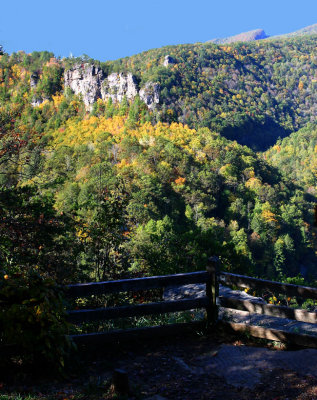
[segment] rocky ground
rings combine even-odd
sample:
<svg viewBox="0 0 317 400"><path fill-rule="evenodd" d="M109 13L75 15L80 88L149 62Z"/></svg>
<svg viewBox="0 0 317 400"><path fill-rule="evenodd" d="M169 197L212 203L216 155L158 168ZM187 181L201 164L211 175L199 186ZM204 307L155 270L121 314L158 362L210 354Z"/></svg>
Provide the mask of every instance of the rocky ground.
<svg viewBox="0 0 317 400"><path fill-rule="evenodd" d="M114 369L119 368L125 371L129 378L130 394L122 399L173 399L177 400L212 399L250 399L269 400L296 399L300 400L317 399L317 350L309 349L286 349L276 348L264 342L254 341L246 337L239 337L218 332L214 335L204 336L198 332L188 337L177 337L143 343L132 343L106 349L98 355L90 356L65 380L52 382L34 377L30 380L6 382L0 384L0 400L23 399L31 400L40 399L76 400L83 399L92 400L121 398L111 391L111 379Z"/></svg>

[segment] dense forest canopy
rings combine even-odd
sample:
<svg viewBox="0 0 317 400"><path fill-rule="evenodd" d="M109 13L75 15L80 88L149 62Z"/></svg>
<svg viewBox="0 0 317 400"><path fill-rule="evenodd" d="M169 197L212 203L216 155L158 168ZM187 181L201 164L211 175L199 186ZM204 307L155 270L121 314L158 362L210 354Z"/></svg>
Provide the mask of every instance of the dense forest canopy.
<svg viewBox="0 0 317 400"><path fill-rule="evenodd" d="M231 139L235 139L257 150L261 150L273 144L278 137L283 137L316 119L316 67L317 63L316 54L317 35L285 40L268 40L219 46L208 43L191 45L171 46L149 51L132 57L101 64L106 71L131 71L143 82L150 81L158 81L162 88L161 92L163 105L160 116L165 121L177 121L196 128L207 127L218 132ZM162 66L165 54L170 55L175 62L167 67Z"/></svg>
<svg viewBox="0 0 317 400"><path fill-rule="evenodd" d="M58 59L48 52L0 54L0 261L4 272L15 272L34 268L63 282L170 273L204 269L208 255L221 255L224 269L274 279L281 279L301 273L308 279L315 279L316 248L313 218L315 199L316 174L313 166L315 150L317 36L226 45L204 44L170 46L115 61L100 63L85 56L79 59ZM160 102L150 109L138 96L129 100L125 97L120 103L98 99L90 112L81 97L65 86L64 71L74 66L88 64L99 66L107 77L112 73L132 73L140 87L154 81L160 86ZM271 145L275 145L265 153L254 153ZM302 130L277 141L306 125ZM167 54L170 62L164 65Z"/></svg>

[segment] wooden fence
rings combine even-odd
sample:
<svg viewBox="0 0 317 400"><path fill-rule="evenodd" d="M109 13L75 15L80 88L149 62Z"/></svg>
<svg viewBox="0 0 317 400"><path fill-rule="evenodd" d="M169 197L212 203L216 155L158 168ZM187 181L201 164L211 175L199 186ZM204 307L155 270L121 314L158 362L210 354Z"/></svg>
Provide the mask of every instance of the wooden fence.
<svg viewBox="0 0 317 400"><path fill-rule="evenodd" d="M206 283L206 295L199 298L174 300L133 305L68 311L68 318L71 323L78 324L102 320L159 314L205 308L207 317L205 322L197 322L123 330L77 335L71 336L76 343L85 345L103 343L108 341L129 339L134 336L139 338L153 334L166 335L204 326L211 327L218 321L218 307L216 299L221 307L237 309L254 313L292 319L299 321L311 323L317 323L317 313L280 306L265 304L250 300L242 300L232 297L219 296L219 283L240 288L261 289L269 290L274 293L304 298L317 299L317 288L307 287L265 280L219 271L219 260L215 257L210 257L206 271L181 274L102 282L67 285L67 296L71 298L86 297L92 295L96 295L156 289L172 286L177 286L196 283ZM273 340L286 341L291 341L301 345L307 345L317 347L317 337L284 332L276 329L269 329L222 321L221 323L235 331L248 331L251 335Z"/></svg>
<svg viewBox="0 0 317 400"><path fill-rule="evenodd" d="M243 289L267 290L273 294L283 294L288 297L292 297L317 300L317 288L303 286L272 281L260 279L224 272L219 272L218 277L219 281L225 285L237 287ZM290 307L259 303L256 299L252 300L242 300L230 297L219 297L219 305L225 308L235 309L249 312L251 314L261 314L274 317L285 318L296 321L317 324L317 313L301 309L295 309ZM246 332L255 337L284 342L290 342L301 346L310 347L317 347L317 336L284 330L258 326L247 325L243 323L237 323L226 321L221 321L221 324L236 332Z"/></svg>

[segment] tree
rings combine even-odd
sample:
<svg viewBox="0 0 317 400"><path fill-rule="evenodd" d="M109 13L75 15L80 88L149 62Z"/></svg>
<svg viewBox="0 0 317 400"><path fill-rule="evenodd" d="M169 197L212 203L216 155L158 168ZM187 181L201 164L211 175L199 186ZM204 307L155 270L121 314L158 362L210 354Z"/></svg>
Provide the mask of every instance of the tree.
<svg viewBox="0 0 317 400"><path fill-rule="evenodd" d="M0 188L0 264L6 271L16 272L37 269L40 273L49 275L60 282L71 281L78 275L76 258L79 250L75 236L75 231L71 220L65 214L57 215L53 207L53 198L48 196L38 194L35 188L26 187L20 188Z"/></svg>

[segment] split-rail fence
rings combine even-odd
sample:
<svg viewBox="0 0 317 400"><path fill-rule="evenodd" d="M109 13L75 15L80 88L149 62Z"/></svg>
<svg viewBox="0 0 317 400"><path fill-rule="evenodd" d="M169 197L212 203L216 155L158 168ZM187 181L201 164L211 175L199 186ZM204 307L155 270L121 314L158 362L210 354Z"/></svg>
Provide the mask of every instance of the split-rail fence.
<svg viewBox="0 0 317 400"><path fill-rule="evenodd" d="M68 321L74 324L79 324L96 321L168 313L196 309L206 309L206 317L204 321L199 321L158 326L73 335L72 339L79 345L96 345L108 342L152 336L170 335L204 327L213 329L218 324L237 332L247 332L252 336L285 342L291 342L302 346L317 347L317 336L285 331L266 327L248 325L218 319L218 307L247 311L252 314L261 314L317 324L317 313L305 310L270 304L262 304L255 300L243 300L232 297L219 296L219 282L229 286L243 289L266 290L276 294L283 294L289 297L296 297L317 300L317 288L308 287L271 281L220 271L218 257L210 257L206 271L195 272L180 274L129 279L91 283L75 284L66 286L66 293L68 298L81 298L93 295L99 295L157 289L173 286L202 283L206 285L205 296L198 298L180 299L124 306L77 310L68 310Z"/></svg>

